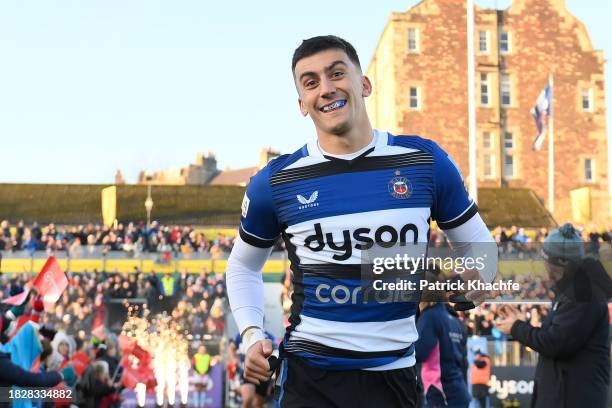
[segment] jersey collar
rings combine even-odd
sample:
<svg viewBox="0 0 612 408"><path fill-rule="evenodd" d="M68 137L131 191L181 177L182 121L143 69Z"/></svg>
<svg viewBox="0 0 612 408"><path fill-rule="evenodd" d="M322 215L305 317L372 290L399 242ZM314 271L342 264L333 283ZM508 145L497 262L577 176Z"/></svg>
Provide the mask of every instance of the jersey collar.
<svg viewBox="0 0 612 408"><path fill-rule="evenodd" d="M388 145L389 136L388 133L373 128L373 141L367 146L354 153L345 155L331 155L323 151L320 147L317 139L305 145L309 154L307 155L325 160L354 160L359 158L366 157L371 153Z"/></svg>

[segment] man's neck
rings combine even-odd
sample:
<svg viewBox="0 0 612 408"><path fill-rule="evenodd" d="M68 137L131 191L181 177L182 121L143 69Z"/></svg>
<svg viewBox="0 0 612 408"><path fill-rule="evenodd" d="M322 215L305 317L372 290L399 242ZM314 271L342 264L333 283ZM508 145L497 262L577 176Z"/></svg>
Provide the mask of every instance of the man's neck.
<svg viewBox="0 0 612 408"><path fill-rule="evenodd" d="M354 153L365 147L372 142L373 136L372 128L368 120L366 125L356 126L349 132L342 135L338 135L321 132L318 132L318 141L321 148L327 153L335 155L341 155Z"/></svg>

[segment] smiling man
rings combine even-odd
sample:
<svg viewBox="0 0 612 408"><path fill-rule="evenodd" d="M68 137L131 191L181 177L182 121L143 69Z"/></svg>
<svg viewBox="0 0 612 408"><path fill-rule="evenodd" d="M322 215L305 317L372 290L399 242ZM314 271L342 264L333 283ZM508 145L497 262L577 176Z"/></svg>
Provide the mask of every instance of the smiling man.
<svg viewBox="0 0 612 408"><path fill-rule="evenodd" d="M231 307L247 350L244 378L256 384L268 380L271 374L268 359L274 347L263 335L264 296L261 269L279 235L285 241L291 263L294 289L290 323L281 347L281 365L276 382L280 407L415 407L417 399L414 343L418 338L415 321L418 302L381 302L362 292L361 270L363 253L378 245L385 246L427 243L430 219L435 219L453 242L493 242L474 202L468 197L459 171L447 154L432 141L415 136L399 137L372 128L366 111L364 98L372 93L371 81L363 75L355 49L343 39L333 36L322 36L305 40L295 51L292 64L300 112L313 120L318 139L293 153L274 160L252 178L243 201L240 231L228 263L227 282Z"/></svg>

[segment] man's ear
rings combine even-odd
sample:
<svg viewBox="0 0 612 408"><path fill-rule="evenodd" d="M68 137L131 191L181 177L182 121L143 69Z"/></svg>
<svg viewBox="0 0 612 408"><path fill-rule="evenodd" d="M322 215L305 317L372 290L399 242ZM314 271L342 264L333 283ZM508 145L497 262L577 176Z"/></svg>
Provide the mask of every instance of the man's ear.
<svg viewBox="0 0 612 408"><path fill-rule="evenodd" d="M308 112L305 106L300 98L298 98L298 102L301 114L305 117L308 116Z"/></svg>
<svg viewBox="0 0 612 408"><path fill-rule="evenodd" d="M368 77L364 75L363 77L362 75L362 95L363 97L367 97L371 95L372 91L372 85Z"/></svg>

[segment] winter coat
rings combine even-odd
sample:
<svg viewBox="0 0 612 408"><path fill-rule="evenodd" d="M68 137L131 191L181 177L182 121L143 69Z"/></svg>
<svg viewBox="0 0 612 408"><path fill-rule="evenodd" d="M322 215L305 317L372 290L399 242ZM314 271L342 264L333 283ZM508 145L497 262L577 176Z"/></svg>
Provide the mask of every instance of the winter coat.
<svg viewBox="0 0 612 408"><path fill-rule="evenodd" d="M531 348L540 354L535 376L535 384L532 407L539 408L587 407L592 408L607 407L610 368L609 313L607 303L610 291L603 291L604 283L581 288L582 295L573 295L573 300L564 295L576 291L576 285L584 285L586 275L580 272L574 276L578 279L566 286L562 292L558 292L550 314L543 320L541 328L532 327L529 323L522 321L515 321L511 331L512 336L522 344ZM597 267L599 276L603 267L598 261L584 260L580 268L593 272ZM588 293L588 297L583 297L584 293Z"/></svg>

